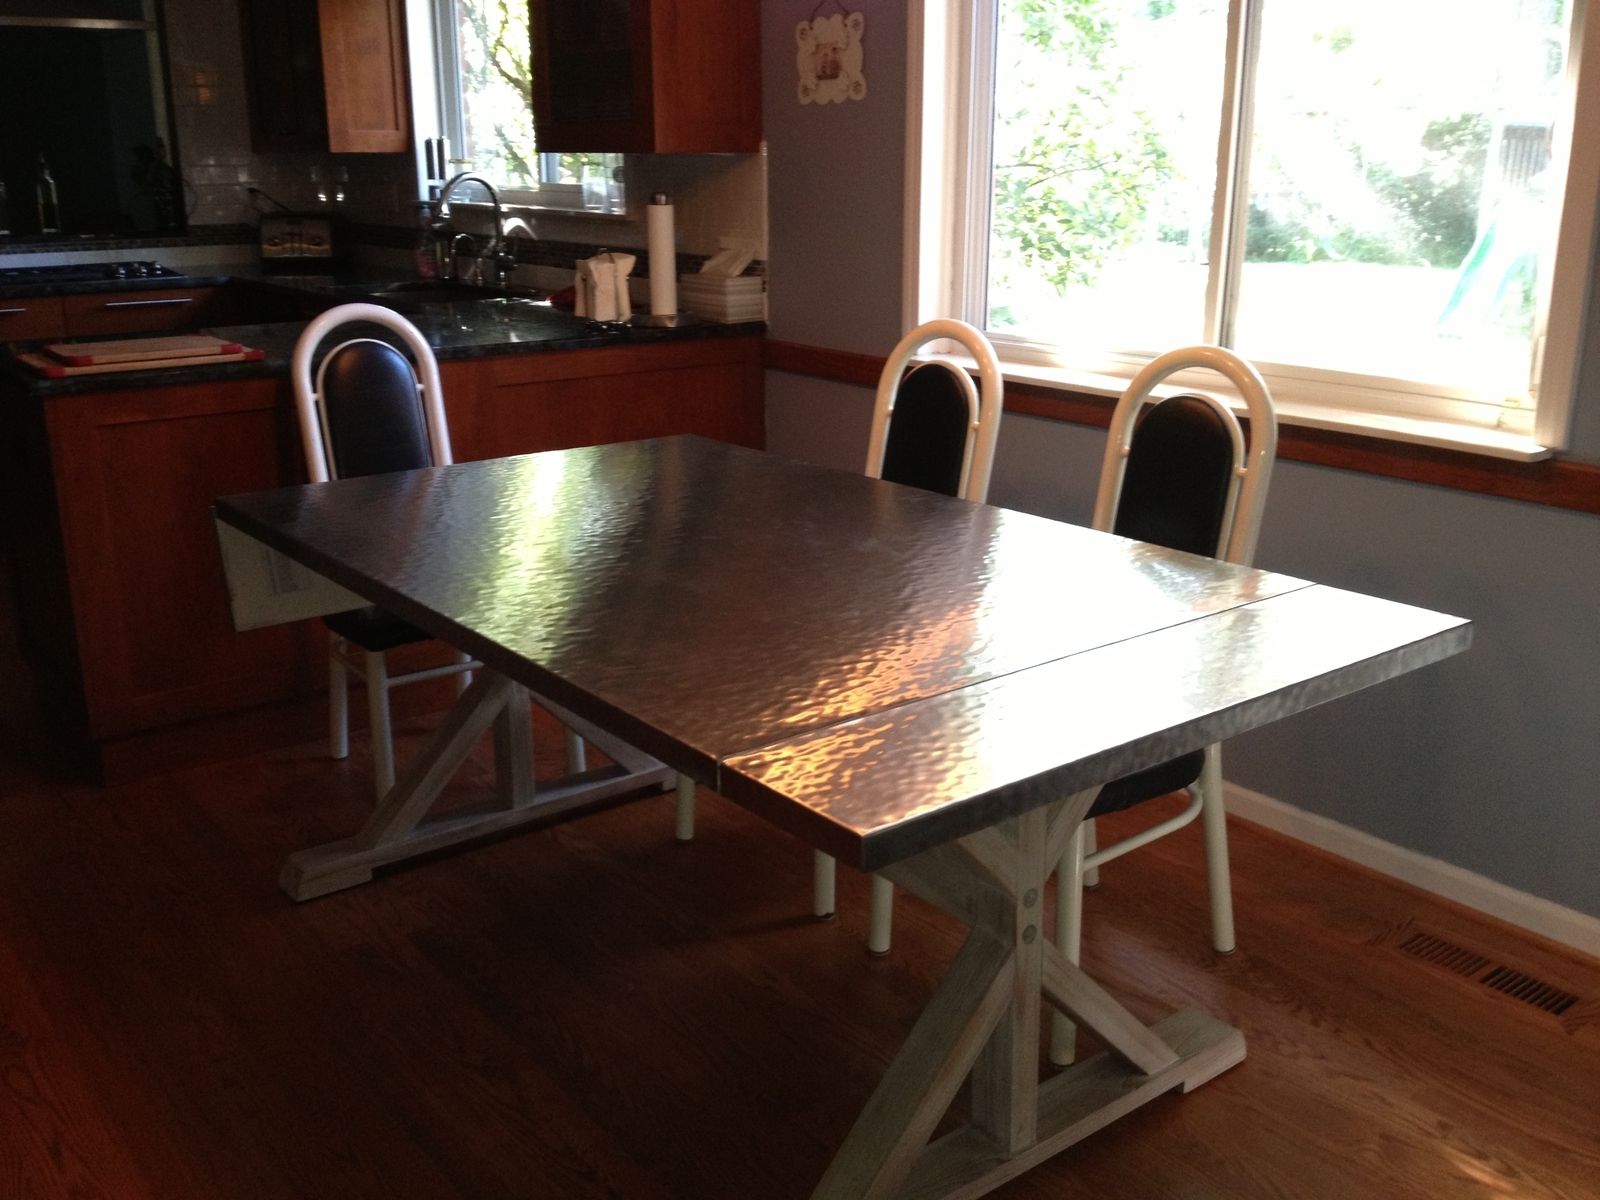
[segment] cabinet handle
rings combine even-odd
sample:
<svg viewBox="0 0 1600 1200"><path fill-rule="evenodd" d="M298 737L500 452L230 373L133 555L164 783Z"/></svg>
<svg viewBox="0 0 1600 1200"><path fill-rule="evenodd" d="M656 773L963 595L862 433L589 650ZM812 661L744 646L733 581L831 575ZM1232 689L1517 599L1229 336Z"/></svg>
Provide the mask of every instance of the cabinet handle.
<svg viewBox="0 0 1600 1200"><path fill-rule="evenodd" d="M0 316L26 314L29 310L25 307L10 307L6 308L0 308Z"/></svg>
<svg viewBox="0 0 1600 1200"><path fill-rule="evenodd" d="M174 298L116 301L104 302L103 307L108 308L132 308L187 304L193 302L194 297L180 297Z"/></svg>

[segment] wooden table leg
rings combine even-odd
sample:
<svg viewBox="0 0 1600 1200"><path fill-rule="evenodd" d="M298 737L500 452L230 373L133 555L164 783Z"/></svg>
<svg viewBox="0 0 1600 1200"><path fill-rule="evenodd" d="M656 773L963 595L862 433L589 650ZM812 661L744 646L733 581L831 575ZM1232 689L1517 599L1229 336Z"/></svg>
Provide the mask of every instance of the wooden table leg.
<svg viewBox="0 0 1600 1200"><path fill-rule="evenodd" d="M1044 881L1096 792L1091 790L983 833L896 864L884 872L897 883L971 925L967 940L813 1194L813 1200L948 1200L980 1196L1170 1089L1190 1091L1244 1058L1244 1041L1238 1030L1190 1009L1146 1027L1045 939L1041 919ZM1066 1010L1109 1049L1040 1082L1040 1014L1046 1004ZM933 1130L967 1076L971 1075L971 1121L928 1144Z"/></svg>

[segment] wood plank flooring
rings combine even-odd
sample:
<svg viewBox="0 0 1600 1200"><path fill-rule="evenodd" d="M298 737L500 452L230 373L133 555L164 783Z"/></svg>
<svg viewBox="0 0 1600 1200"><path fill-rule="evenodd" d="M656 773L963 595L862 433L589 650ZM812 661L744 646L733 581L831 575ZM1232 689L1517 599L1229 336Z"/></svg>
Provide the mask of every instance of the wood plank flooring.
<svg viewBox="0 0 1600 1200"><path fill-rule="evenodd" d="M74 783L17 711L6 713L0 779L0 1197L213 1200L299 1198L462 1200L783 1200L807 1196L959 942L954 923L901 896L894 953L880 961L864 953L865 886L841 870L841 917L825 924L809 920L809 853L744 811L706 795L694 844L673 845L670 797L654 798L383 877L373 885L295 907L274 886L287 853L353 830L371 805L360 738L348 763L329 763L315 744L105 790ZM1596 1198L1600 1185L1600 967L1246 825L1232 827L1240 951L1225 959L1209 951L1199 839L1182 834L1112 865L1086 905L1085 963L1143 1018L1194 1004L1243 1028L1247 1061L1192 1095L1166 1097L993 1194L1003 1200L1244 1200ZM1559 1019L1399 952L1393 943L1415 926L1557 983L1580 999ZM474 763L463 786L487 785L486 765Z"/></svg>

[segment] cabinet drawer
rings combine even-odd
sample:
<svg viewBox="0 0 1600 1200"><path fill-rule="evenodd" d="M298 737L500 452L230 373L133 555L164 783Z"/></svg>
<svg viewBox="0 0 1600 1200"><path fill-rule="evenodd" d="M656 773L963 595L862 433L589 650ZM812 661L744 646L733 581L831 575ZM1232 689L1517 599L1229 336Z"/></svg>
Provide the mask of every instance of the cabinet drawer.
<svg viewBox="0 0 1600 1200"><path fill-rule="evenodd" d="M213 287L184 289L135 291L67 296L63 298L66 332L69 336L176 331L219 323L220 289Z"/></svg>
<svg viewBox="0 0 1600 1200"><path fill-rule="evenodd" d="M65 332L62 300L58 297L36 297L32 298L0 299L0 342L61 337Z"/></svg>

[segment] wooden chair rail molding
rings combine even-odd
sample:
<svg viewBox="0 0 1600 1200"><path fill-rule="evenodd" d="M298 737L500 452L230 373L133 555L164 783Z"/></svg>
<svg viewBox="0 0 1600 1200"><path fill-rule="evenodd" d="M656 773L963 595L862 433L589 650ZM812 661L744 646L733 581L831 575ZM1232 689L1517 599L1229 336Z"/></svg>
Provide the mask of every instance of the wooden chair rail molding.
<svg viewBox="0 0 1600 1200"><path fill-rule="evenodd" d="M1533 463L1512 462L1468 453L1387 440L1379 437L1285 425L1280 429L1279 458L1600 515L1600 467L1556 458ZM880 357L768 339L764 342L764 363L767 369L874 389L885 360ZM1115 400L1025 383L1006 384L1005 411L1107 429Z"/></svg>

